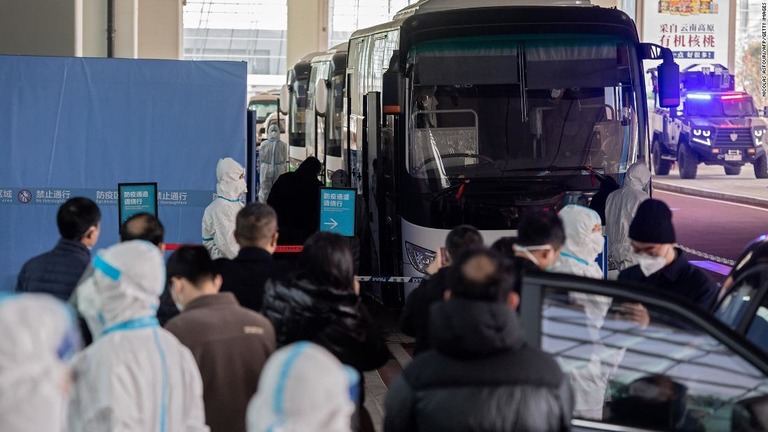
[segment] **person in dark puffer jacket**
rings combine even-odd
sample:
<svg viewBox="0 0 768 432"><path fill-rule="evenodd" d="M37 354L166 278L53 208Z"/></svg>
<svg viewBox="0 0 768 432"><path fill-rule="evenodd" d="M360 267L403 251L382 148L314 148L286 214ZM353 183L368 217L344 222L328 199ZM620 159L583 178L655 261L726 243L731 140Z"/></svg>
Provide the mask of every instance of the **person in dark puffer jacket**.
<svg viewBox="0 0 768 432"><path fill-rule="evenodd" d="M360 373L362 386L362 373L383 366L390 356L383 338L372 325L372 321L359 296L359 285L355 279L354 264L349 240L336 234L321 231L308 239L298 259L297 272L281 280L272 279L267 282L262 313L271 321L274 327L278 347L302 340L311 341L325 348L343 363L353 367ZM353 419L353 431L373 431L373 425L369 415L363 407L364 391L360 389L356 415Z"/></svg>
<svg viewBox="0 0 768 432"><path fill-rule="evenodd" d="M359 296L359 286L354 276L354 265L348 240L335 234L323 232L313 235L305 244L297 266L298 272L285 278L267 281L263 309L263 313L274 325L278 347L302 340L307 340L317 343L331 352L343 363L351 366L362 372L382 366L388 360L388 352L383 338L373 328L371 319Z"/></svg>
<svg viewBox="0 0 768 432"><path fill-rule="evenodd" d="M386 401L385 432L406 431L430 432L471 431L534 431L541 432L569 430L573 401L569 382L551 356L527 344L515 310L519 303L519 295L514 291L515 275L508 262L495 250L481 249L464 254L453 267L454 277L450 278L448 300L434 304L430 312L433 349L415 357L391 386Z"/></svg>
<svg viewBox="0 0 768 432"><path fill-rule="evenodd" d="M57 215L57 225L61 238L52 250L31 259L24 264L18 276L16 292L33 292L50 294L63 301L68 301L78 282L89 263L91 258L90 250L97 242L100 232L100 211L96 203L85 197L76 197L68 200L60 206Z"/></svg>

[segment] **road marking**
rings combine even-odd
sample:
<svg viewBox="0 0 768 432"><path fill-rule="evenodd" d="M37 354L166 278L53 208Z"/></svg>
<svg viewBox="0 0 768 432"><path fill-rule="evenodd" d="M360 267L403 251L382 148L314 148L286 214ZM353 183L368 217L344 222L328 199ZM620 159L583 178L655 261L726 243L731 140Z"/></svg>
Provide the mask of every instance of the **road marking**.
<svg viewBox="0 0 768 432"><path fill-rule="evenodd" d="M725 276L729 275L731 271L731 267L718 263L712 261L702 260L689 260L690 263L696 266Z"/></svg>
<svg viewBox="0 0 768 432"><path fill-rule="evenodd" d="M695 196L683 194L675 192L656 190L655 189L654 194L663 194L674 195L682 197L695 199L736 206L758 210L765 212L768 212L768 209L745 204L731 202L714 199Z"/></svg>

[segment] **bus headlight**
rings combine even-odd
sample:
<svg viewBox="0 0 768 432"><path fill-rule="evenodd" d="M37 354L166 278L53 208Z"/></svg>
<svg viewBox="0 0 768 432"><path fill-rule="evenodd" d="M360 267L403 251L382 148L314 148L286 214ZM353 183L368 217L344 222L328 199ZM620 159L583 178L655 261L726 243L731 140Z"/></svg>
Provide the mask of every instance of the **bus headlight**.
<svg viewBox="0 0 768 432"><path fill-rule="evenodd" d="M433 262L436 257L436 253L435 252L422 247L418 246L406 241L405 246L407 256L412 266L418 271L425 274L427 267Z"/></svg>
<svg viewBox="0 0 768 432"><path fill-rule="evenodd" d="M761 145L763 142L763 137L766 133L766 129L762 128L754 128L753 131L754 140L754 144L756 147Z"/></svg>
<svg viewBox="0 0 768 432"><path fill-rule="evenodd" d="M712 132L710 129L700 128L695 128L695 127L691 129L692 136L690 141L705 145L711 145L711 139L710 139Z"/></svg>

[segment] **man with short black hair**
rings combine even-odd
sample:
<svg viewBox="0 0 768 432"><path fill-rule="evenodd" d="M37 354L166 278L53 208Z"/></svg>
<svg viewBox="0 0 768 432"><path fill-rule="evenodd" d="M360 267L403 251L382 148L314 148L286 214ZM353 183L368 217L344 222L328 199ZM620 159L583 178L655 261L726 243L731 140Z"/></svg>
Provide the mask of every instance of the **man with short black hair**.
<svg viewBox="0 0 768 432"><path fill-rule="evenodd" d="M16 289L19 292L38 292L51 294L63 301L68 300L91 259L90 249L96 244L100 234L100 221L101 213L96 203L85 197L76 197L68 200L60 206L57 215L57 225L61 238L53 249L26 262L19 273Z"/></svg>
<svg viewBox="0 0 768 432"><path fill-rule="evenodd" d="M384 432L419 430L440 431L505 431L512 430L545 432L569 430L573 402L569 383L552 356L528 345L516 314L520 299L515 290L515 274L509 263L498 252L488 249L480 249L463 254L456 264L450 267L449 290L446 294L447 300L434 304L430 311L432 349L414 358L390 387L386 400Z"/></svg>
<svg viewBox="0 0 768 432"><path fill-rule="evenodd" d="M256 391L262 369L268 357L277 348L273 326L264 316L240 306L232 293L219 293L221 278L217 273L206 249L201 246L183 246L173 253L167 262L167 276L172 285L171 292L182 314L168 322L165 328L177 337L179 341L190 349L198 365L202 378L206 420L212 432L245 432L245 418L248 402Z"/></svg>
<svg viewBox="0 0 768 432"><path fill-rule="evenodd" d="M164 227L160 220L155 216L149 213L137 213L125 220L120 229L120 241L139 240L143 240L148 241L157 246L163 252L165 251L164 236Z"/></svg>
<svg viewBox="0 0 768 432"><path fill-rule="evenodd" d="M519 272L530 271L547 271L556 263L566 239L563 223L557 214L551 213L528 213L522 217L518 227L518 236L514 247L515 253L514 264Z"/></svg>
<svg viewBox="0 0 768 432"><path fill-rule="evenodd" d="M416 338L414 350L414 354L418 354L429 349L429 309L432 304L443 299L443 295L448 283L449 271L452 262L457 259L466 251L483 246L483 239L481 233L475 228L469 225L460 225L451 230L446 237L446 248L440 248L435 259L435 265L426 270L435 273L420 284L407 298L401 316L401 331Z"/></svg>
<svg viewBox="0 0 768 432"><path fill-rule="evenodd" d="M234 237L240 248L236 257L231 260L223 258L213 261L216 269L223 279L222 292L232 292L242 306L257 311L261 311L264 294L264 287L268 279L279 274L287 269L284 264L273 261L272 255L277 247L278 231L278 224L276 212L269 205L255 202L247 205L237 213Z"/></svg>

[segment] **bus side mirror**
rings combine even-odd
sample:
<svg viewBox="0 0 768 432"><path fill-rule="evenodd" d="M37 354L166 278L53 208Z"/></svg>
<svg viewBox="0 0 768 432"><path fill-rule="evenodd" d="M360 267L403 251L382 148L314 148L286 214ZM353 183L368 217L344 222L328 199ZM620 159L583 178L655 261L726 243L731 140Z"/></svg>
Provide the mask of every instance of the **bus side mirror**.
<svg viewBox="0 0 768 432"><path fill-rule="evenodd" d="M639 47L639 52L641 59L648 60L663 60L661 64L657 67L658 78L659 106L667 108L673 108L679 106L680 102L680 78L679 67L674 61L673 55L670 49L656 44L648 43L641 43Z"/></svg>
<svg viewBox="0 0 768 432"><path fill-rule="evenodd" d="M326 80L322 78L317 80L315 87L315 104L314 109L317 115L321 117L325 117L327 105L328 99L328 88Z"/></svg>
<svg viewBox="0 0 768 432"><path fill-rule="evenodd" d="M289 113L290 103L289 105L290 97L290 89L287 84L283 84L280 90L279 101L278 100L279 105L279 109L281 114L286 115Z"/></svg>
<svg viewBox="0 0 768 432"><path fill-rule="evenodd" d="M679 66L673 61L664 60L662 64L658 66L659 106L666 108L674 108L679 106L680 102Z"/></svg>

